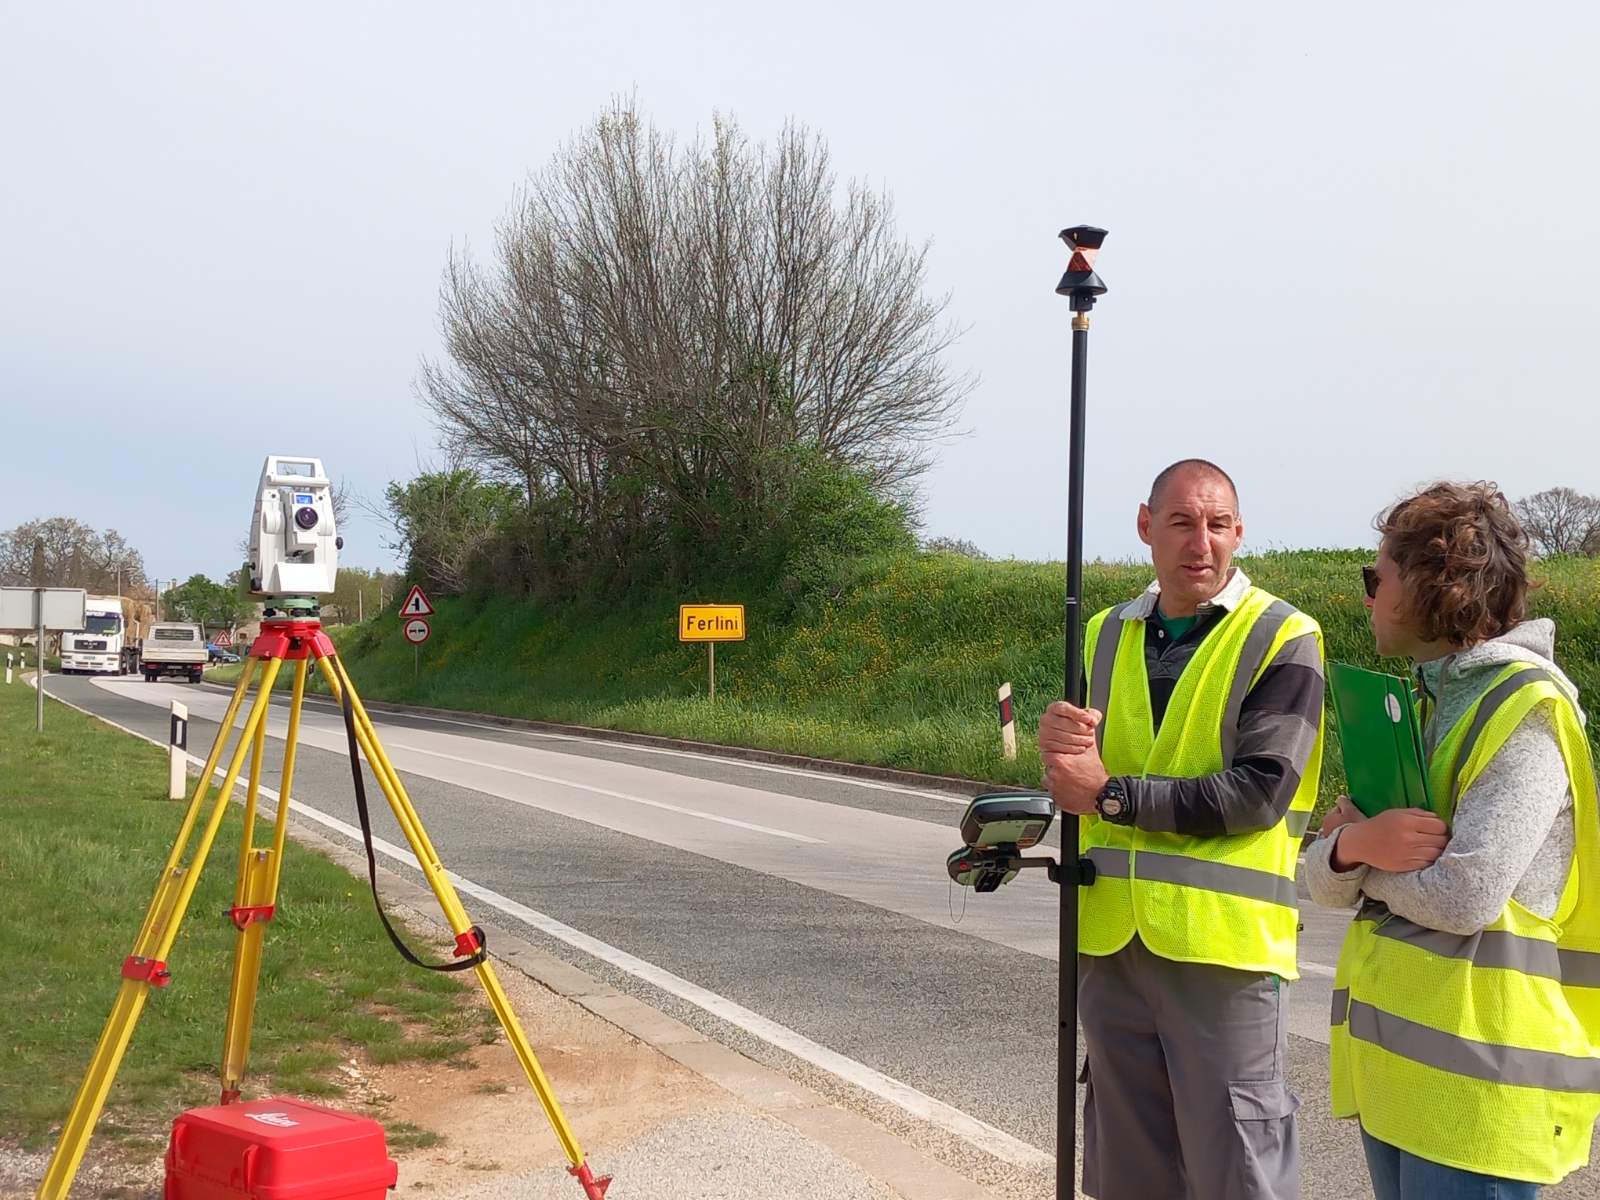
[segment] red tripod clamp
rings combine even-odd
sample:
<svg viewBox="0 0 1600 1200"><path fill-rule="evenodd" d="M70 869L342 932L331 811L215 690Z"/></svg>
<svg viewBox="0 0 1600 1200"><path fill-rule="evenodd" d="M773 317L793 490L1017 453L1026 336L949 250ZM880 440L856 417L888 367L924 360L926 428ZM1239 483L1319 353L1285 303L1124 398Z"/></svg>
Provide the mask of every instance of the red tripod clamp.
<svg viewBox="0 0 1600 1200"><path fill-rule="evenodd" d="M131 955L125 959L120 972L122 978L148 983L153 987L165 987L171 982L171 975L164 961Z"/></svg>
<svg viewBox="0 0 1600 1200"><path fill-rule="evenodd" d="M274 916L275 905L234 906L227 910L227 914L234 925L241 932L254 922L270 922Z"/></svg>
<svg viewBox="0 0 1600 1200"><path fill-rule="evenodd" d="M455 945L455 955L462 958L469 957L479 954L482 948L482 942L480 938L480 931L475 927L457 935Z"/></svg>

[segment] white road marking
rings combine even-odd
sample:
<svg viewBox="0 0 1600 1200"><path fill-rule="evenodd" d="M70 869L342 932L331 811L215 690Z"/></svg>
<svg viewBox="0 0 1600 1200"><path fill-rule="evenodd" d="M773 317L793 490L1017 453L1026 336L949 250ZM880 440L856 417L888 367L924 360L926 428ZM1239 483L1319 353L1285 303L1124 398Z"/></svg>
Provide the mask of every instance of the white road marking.
<svg viewBox="0 0 1600 1200"><path fill-rule="evenodd" d="M457 888L513 918L691 1004L800 1059L829 1072L933 1125L959 1136L1001 1160L1024 1167L1053 1164L1054 1156L950 1105L822 1045L735 1002L448 870L447 876ZM360 829L291 798L290 810L360 842ZM374 835L371 845L385 856L415 868L419 866L413 854ZM167 744L57 697L51 698L161 748ZM276 802L282 799L277 791L261 783L257 792ZM188 753L188 760L203 769L206 760ZM226 769L218 765L214 774L225 779ZM237 778L236 788L246 788L249 781Z"/></svg>
<svg viewBox="0 0 1600 1200"><path fill-rule="evenodd" d="M607 746L634 752L671 756L772 773L790 775L868 789L897 793L964 806L970 803L970 797L917 789L839 774L758 762L724 756L577 735L525 729L491 723L439 717L429 714L369 709L369 717L384 716L456 726L487 732L515 733L526 737L577 743L590 746ZM308 696L307 701L337 712L339 707L325 698ZM223 685L211 684L220 689Z"/></svg>
<svg viewBox="0 0 1600 1200"><path fill-rule="evenodd" d="M552 776L436 751L425 750L401 743L397 748L406 752L434 757L600 795L795 841L817 845L827 844L821 839L693 809ZM550 810L534 801L509 796L504 798L545 812Z"/></svg>

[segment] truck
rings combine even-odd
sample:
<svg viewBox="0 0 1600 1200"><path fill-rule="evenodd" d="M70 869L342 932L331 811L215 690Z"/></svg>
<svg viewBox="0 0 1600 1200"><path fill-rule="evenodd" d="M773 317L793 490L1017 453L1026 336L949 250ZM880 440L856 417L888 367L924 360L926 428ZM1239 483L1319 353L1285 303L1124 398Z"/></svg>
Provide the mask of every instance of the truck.
<svg viewBox="0 0 1600 1200"><path fill-rule="evenodd" d="M167 675L183 676L193 683L201 682L208 657L203 629L198 623L159 622L152 625L143 643L139 669L148 683Z"/></svg>
<svg viewBox="0 0 1600 1200"><path fill-rule="evenodd" d="M122 600L117 597L87 596L85 603L85 629L62 633L60 641L61 670L65 674L122 674L125 666L125 653L129 631Z"/></svg>

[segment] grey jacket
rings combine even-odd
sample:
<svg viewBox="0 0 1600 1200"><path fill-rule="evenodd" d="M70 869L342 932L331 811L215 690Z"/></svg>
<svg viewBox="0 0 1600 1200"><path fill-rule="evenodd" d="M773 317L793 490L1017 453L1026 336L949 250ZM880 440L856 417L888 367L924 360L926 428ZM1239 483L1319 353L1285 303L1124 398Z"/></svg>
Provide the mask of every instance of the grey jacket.
<svg viewBox="0 0 1600 1200"><path fill-rule="evenodd" d="M1329 907L1351 907L1361 894L1385 904L1398 915L1429 928L1462 935L1477 933L1497 918L1510 897L1544 918L1554 915L1569 869L1574 845L1573 801L1566 771L1547 710L1541 708L1528 715L1458 801L1446 849L1432 865L1414 872L1390 873L1362 865L1344 874L1331 869L1331 855L1341 830L1312 844L1305 855L1305 880L1313 900ZM1436 702L1424 739L1429 753L1504 666L1522 661L1546 668L1577 703L1577 690L1553 662L1554 624L1543 619L1524 622L1501 637L1419 667L1422 682Z"/></svg>

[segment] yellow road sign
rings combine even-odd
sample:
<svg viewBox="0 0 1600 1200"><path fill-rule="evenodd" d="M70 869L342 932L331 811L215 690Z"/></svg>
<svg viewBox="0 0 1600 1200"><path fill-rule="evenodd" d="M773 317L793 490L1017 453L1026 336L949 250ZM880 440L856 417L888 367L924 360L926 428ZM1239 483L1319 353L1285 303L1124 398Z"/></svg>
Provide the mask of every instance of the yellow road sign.
<svg viewBox="0 0 1600 1200"><path fill-rule="evenodd" d="M745 612L742 604L722 605L710 604L680 605L679 618L679 641L744 641L746 636Z"/></svg>

